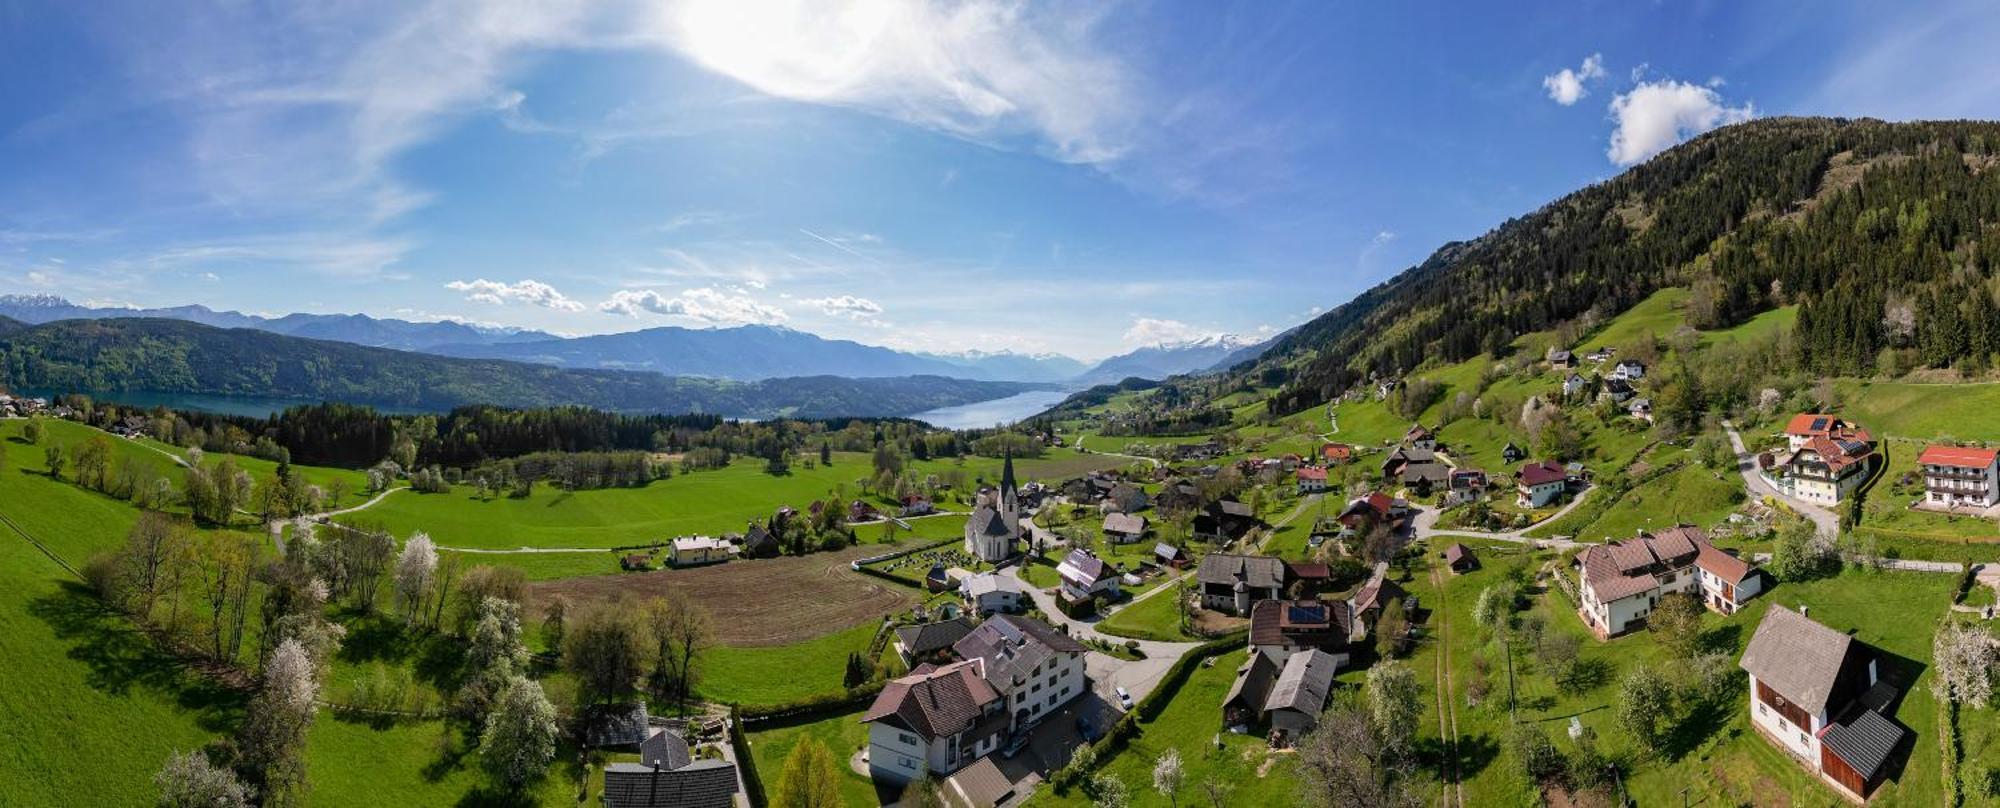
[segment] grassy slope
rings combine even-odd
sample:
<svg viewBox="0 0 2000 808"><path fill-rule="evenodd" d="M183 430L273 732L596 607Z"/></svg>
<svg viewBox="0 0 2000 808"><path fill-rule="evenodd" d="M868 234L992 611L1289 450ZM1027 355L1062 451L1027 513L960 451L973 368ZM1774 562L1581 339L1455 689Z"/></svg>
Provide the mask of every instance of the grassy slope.
<svg viewBox="0 0 2000 808"><path fill-rule="evenodd" d="M852 771L847 762L852 755L867 745L867 728L858 721L861 713L856 711L799 723L778 722L750 725L747 737L756 766L768 795L772 796L782 772L785 759L801 740L808 737L817 739L828 747L842 775L839 785L843 804L847 806L875 806L895 799L895 794L879 795L869 779Z"/></svg>
<svg viewBox="0 0 2000 808"><path fill-rule="evenodd" d="M787 646L741 648L718 646L707 652L699 663L701 676L698 690L705 699L749 705L766 705L790 702L816 695L843 691L842 679L848 655L853 652L865 652L877 629L877 623L869 622L806 642Z"/></svg>
<svg viewBox="0 0 2000 808"><path fill-rule="evenodd" d="M2000 441L2000 419L1992 416L2000 410L2000 383L1960 384L1921 384L1839 380L1837 391L1846 416L1863 424L1878 435L1928 440Z"/></svg>

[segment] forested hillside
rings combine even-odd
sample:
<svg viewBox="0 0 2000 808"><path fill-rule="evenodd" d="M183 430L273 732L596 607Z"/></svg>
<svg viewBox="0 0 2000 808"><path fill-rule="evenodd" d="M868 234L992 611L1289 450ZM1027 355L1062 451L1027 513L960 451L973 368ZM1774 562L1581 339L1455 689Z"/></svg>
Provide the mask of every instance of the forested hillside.
<svg viewBox="0 0 2000 808"><path fill-rule="evenodd" d="M2000 124L1967 122L1889 124L1878 121L1787 118L1756 121L1705 134L1609 181L1582 189L1472 241L1444 245L1428 260L1297 329L1248 366L1237 369L1230 385L1279 388L1266 403L1277 414L1321 403L1370 377L1398 376L1426 363L1453 363L1484 353L1504 356L1524 334L1601 322L1665 286L1690 286L1689 320L1700 328L1725 327L1780 305L1800 306L1796 336L1783 360L1797 369L1827 375L1854 375L1924 366L1984 370L2000 347L1992 280L2000 261L2000 173L1995 173Z"/></svg>
<svg viewBox="0 0 2000 808"><path fill-rule="evenodd" d="M250 329L220 329L187 322L151 319L64 320L0 334L0 382L16 388L67 391L140 391L329 400L409 409L444 410L471 403L523 408L575 403L620 412L675 413L699 412L745 417L902 416L936 408L1007 396L1029 387L1018 383L970 381L931 376L850 380L827 376L775 379L746 383L676 377L644 372L573 370L497 360L459 359L283 336Z"/></svg>

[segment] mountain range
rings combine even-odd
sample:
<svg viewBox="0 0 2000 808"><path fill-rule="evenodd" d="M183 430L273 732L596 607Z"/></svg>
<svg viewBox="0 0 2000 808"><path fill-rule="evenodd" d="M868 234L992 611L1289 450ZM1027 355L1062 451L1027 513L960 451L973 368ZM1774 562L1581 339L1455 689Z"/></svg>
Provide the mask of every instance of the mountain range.
<svg viewBox="0 0 2000 808"><path fill-rule="evenodd" d="M309 401L339 401L398 409L439 411L470 404L527 407L578 405L623 412L679 414L701 412L748 418L907 416L933 409L1010 396L1037 387L1026 383L968 380L919 375L889 378L795 377L742 381L669 376L650 372L569 369L500 360L459 358L287 336L249 328L220 328L186 321L152 318L69 319L29 326L0 317L0 384L15 389L113 394L123 392L263 397Z"/></svg>
<svg viewBox="0 0 2000 808"><path fill-rule="evenodd" d="M1151 379L1224 367L1252 355L1258 344L1229 335L1143 348L1090 365L1064 355L974 351L953 354L909 352L819 336L779 326L754 325L701 329L667 326L613 334L565 337L538 331L499 328L448 321L420 322L355 314L294 314L266 317L193 305L159 308L98 307L77 305L54 295L0 295L0 315L33 325L72 319L158 318L456 357L518 361L576 369L651 371L668 375L751 381L787 377L828 375L855 378L931 375L974 380L1060 383L1086 385L1138 376Z"/></svg>

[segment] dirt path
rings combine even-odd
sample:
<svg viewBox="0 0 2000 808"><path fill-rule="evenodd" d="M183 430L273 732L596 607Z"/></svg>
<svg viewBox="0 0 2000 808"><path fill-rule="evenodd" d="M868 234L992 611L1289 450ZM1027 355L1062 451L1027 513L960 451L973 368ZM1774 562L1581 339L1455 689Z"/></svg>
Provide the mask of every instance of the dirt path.
<svg viewBox="0 0 2000 808"><path fill-rule="evenodd" d="M1107 456L1127 458L1146 462L1157 468L1162 464L1160 460L1153 458L1116 452L1108 452L1098 451L1093 453ZM1085 450L1084 444L1085 436L1079 436L1074 448L1080 452Z"/></svg>
<svg viewBox="0 0 2000 808"><path fill-rule="evenodd" d="M1435 673L1440 740L1444 753L1440 766L1440 776L1443 786L1441 804L1447 808L1464 808L1463 787L1460 781L1458 731L1455 694L1450 661L1450 627L1448 603L1446 599L1447 584L1434 559L1427 562L1428 573L1437 593L1437 601L1432 613L1437 616L1437 634L1436 641L1439 653L1436 659Z"/></svg>

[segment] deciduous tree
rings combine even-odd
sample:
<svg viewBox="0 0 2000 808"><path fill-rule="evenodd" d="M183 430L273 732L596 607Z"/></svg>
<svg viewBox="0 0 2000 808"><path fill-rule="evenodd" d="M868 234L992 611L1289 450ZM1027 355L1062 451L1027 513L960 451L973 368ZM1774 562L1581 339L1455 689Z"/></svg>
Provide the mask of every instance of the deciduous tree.
<svg viewBox="0 0 2000 808"><path fill-rule="evenodd" d="M486 770L511 790L517 790L544 775L555 755L557 738L560 732L555 708L547 699L540 684L523 677L513 677L500 697L496 708L488 719L481 740L480 754Z"/></svg>

